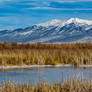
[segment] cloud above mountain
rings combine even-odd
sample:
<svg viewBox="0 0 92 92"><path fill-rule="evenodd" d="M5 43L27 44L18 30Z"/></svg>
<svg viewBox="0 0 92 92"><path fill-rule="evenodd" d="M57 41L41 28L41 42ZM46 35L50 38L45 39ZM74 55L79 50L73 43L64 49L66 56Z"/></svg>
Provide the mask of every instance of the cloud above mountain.
<svg viewBox="0 0 92 92"><path fill-rule="evenodd" d="M11 28L18 27L25 27L31 25L40 23L46 21L53 19L60 19L64 20L68 19L72 17L76 17L88 19L92 19L92 0L0 0L0 28L9 28L13 27ZM12 22L13 21L15 22Z"/></svg>

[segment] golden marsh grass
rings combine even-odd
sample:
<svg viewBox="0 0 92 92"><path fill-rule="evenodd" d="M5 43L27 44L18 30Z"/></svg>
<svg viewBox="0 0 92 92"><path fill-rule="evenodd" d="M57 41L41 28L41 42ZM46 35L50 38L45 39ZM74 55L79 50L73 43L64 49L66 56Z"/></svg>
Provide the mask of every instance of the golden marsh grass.
<svg viewBox="0 0 92 92"><path fill-rule="evenodd" d="M79 80L73 79L70 81L64 81L63 83L59 83L49 84L45 82L40 83L32 85L28 84L29 83L20 84L12 83L9 81L6 83L2 83L0 86L0 92L92 92L92 81L89 81L89 82L85 80Z"/></svg>
<svg viewBox="0 0 92 92"><path fill-rule="evenodd" d="M3 42L5 43L0 43L0 65L6 65L4 66L10 65L8 66L15 65L32 65L36 64L43 65L51 65L66 64L70 64L75 65L75 66L92 64L92 43L75 43L59 44L43 44L39 43L29 44L21 44L13 43L9 43Z"/></svg>

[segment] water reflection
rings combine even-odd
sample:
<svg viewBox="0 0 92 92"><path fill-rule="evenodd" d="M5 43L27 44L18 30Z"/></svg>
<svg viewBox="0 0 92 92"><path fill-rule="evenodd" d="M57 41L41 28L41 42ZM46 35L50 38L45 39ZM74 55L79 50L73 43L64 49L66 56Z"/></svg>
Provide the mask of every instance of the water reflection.
<svg viewBox="0 0 92 92"><path fill-rule="evenodd" d="M40 69L36 68L22 69L20 69L8 70L4 72L0 71L0 83L3 81L11 80L12 82L21 83L27 82L31 84L33 84L40 81L44 81L43 80L49 83L58 82L60 82L64 80L64 79L68 79L75 78L79 79L83 78L88 80L92 79L92 68L81 68L65 67L58 68L52 67L49 68L38 68Z"/></svg>

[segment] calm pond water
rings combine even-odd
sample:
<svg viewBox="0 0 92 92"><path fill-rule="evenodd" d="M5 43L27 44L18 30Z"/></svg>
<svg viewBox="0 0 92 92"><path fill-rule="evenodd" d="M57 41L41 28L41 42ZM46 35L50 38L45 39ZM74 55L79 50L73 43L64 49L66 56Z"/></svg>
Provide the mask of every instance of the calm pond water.
<svg viewBox="0 0 92 92"><path fill-rule="evenodd" d="M79 79L83 78L88 80L92 79L92 68L80 68L64 67L59 68L51 67L49 68L38 68L22 69L8 70L4 72L0 71L0 83L2 83L2 81L6 82L7 80L11 80L12 82L21 83L27 82L31 84L33 84L40 81L44 81L43 80L49 83L59 82L66 78L68 79L72 78L76 78L75 77Z"/></svg>

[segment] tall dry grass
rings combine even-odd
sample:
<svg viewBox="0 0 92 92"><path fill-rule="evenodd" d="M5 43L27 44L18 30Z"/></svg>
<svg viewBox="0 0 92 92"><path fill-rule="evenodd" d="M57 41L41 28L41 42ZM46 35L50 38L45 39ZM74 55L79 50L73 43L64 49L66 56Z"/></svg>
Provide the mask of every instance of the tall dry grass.
<svg viewBox="0 0 92 92"><path fill-rule="evenodd" d="M13 43L9 43L3 42L5 43L0 43L0 65L31 65L36 64L45 65L49 65L66 64L71 64L77 66L87 64L85 65L89 64L92 64L92 43L77 43L61 44L43 44L39 43L31 44L21 44Z"/></svg>
<svg viewBox="0 0 92 92"><path fill-rule="evenodd" d="M92 92L92 81L89 81L89 82L85 80L79 80L73 79L70 81L64 81L63 83L59 83L49 84L45 82L40 83L36 84L32 85L34 86L27 84L29 83L21 84L12 83L9 81L6 83L2 83L0 86L0 92Z"/></svg>

